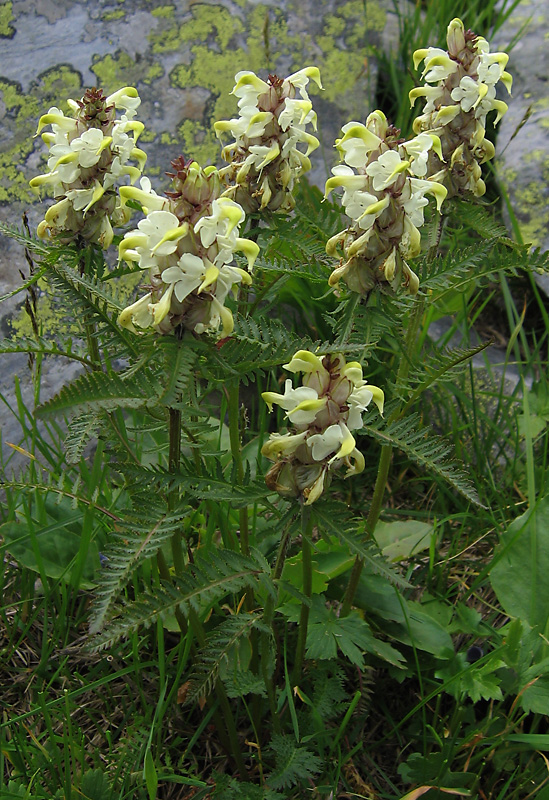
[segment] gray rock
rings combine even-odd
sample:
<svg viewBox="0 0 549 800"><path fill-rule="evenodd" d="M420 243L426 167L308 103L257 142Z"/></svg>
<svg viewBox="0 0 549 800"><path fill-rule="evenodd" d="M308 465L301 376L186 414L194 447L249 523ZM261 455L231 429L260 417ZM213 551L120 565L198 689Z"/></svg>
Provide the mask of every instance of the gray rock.
<svg viewBox="0 0 549 800"><path fill-rule="evenodd" d="M523 0L493 39L491 49L509 52L510 58L507 70L513 75L513 89L508 112L500 122L497 147L497 173L506 191L523 240L545 250L549 249L549 72L547 37L549 17L549 6L546 0ZM535 275L537 282L549 296L549 276ZM510 229L513 223L508 212L507 219Z"/></svg>
<svg viewBox="0 0 549 800"><path fill-rule="evenodd" d="M219 161L220 146L213 133L213 121L234 116L237 101L230 95L236 71L250 68L263 76L272 71L284 76L311 63L320 67L325 91L311 95L318 114L321 148L314 154L312 180L322 186L334 161L333 142L343 124L351 119L363 120L371 110L378 71L372 48L394 46L398 28L392 0L289 0L279 1L231 0L153 4L140 0L127 0L123 4L101 0L13 0L4 11L12 14L0 30L0 221L19 225L22 211L27 209L32 230L38 224L51 200L39 203L29 190L28 179L44 171L46 150L40 139L34 139L38 117L54 104L62 107L66 98L78 99L88 86L99 85L108 93L128 84L138 87L142 102L138 116L148 127L139 144L148 152L147 173L158 191L167 185L164 175L172 159L184 152L203 163ZM5 237L0 237L0 296L21 285L20 269L29 274L21 247ZM20 379L24 399L32 410L33 392L25 356L3 356L0 389L8 404L14 406L14 378ZM44 362L42 399L47 399L78 373L79 365L49 358ZM0 305L0 324L4 336L14 329L30 332L28 321L20 310L23 294ZM40 320L45 329L57 331L67 316L44 291L39 304ZM20 442L16 420L3 406L0 411L4 441ZM5 457L12 455L12 449L3 449ZM12 457L10 464L25 461ZM409 0L399 0L403 8Z"/></svg>

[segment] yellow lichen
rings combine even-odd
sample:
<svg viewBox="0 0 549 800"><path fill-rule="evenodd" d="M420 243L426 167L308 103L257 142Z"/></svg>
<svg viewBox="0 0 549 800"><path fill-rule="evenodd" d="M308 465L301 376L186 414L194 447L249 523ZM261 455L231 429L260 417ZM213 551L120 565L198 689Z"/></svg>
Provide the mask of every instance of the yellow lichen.
<svg viewBox="0 0 549 800"><path fill-rule="evenodd" d="M10 38L15 34L15 29L9 24L14 20L12 2L0 3L0 37Z"/></svg>

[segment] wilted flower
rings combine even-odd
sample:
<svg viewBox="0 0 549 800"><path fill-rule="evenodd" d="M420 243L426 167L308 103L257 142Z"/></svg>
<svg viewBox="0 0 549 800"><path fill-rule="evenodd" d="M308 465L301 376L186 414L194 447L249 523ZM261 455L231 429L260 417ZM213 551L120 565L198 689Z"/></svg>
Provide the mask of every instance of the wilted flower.
<svg viewBox="0 0 549 800"><path fill-rule="evenodd" d="M227 182L235 184L227 191L244 207L247 213L263 209L287 211L294 208L293 189L300 176L311 168L309 154L319 146L319 140L305 129L310 124L316 131L316 116L306 90L310 78L321 88L319 69L315 67L306 67L283 80L271 74L265 82L251 71L241 71L235 76L236 84L232 93L237 96L240 116L234 119L216 122L214 126L218 138L229 132L236 140L223 149L223 157L231 164L222 171ZM297 148L302 143L307 147L305 153Z"/></svg>
<svg viewBox="0 0 549 800"><path fill-rule="evenodd" d="M233 323L232 313L223 305L230 291L241 283L251 284L250 272L231 265L236 251L246 254L250 271L259 249L256 243L238 236L239 227L245 219L243 208L229 198L220 196L222 187L218 172L214 166L203 169L195 162L180 158L172 162L175 172L169 173L173 180L172 190L162 197L153 192L147 179L142 179L140 187L123 187L120 192L123 202L132 199L140 202L147 216L138 223L137 229L126 234L120 245L120 258L128 262L136 262L142 270L148 270L148 294L128 307L120 315L118 323L133 330L154 327L159 333L169 333L179 325L200 334L208 329L217 330L221 324L225 335L231 332Z"/></svg>
<svg viewBox="0 0 549 800"><path fill-rule="evenodd" d="M37 231L40 238L53 237L67 243L78 237L106 248L111 244L113 236L112 225L121 225L129 220L129 209L123 207L117 193L117 184L127 175L133 184L139 177L146 160L146 154L135 145L144 127L142 123L133 119L141 100L133 87L126 87L106 98L100 89L88 89L80 101L67 100L74 116L67 116L55 106L40 118L37 134L50 125L51 131L42 133L42 138L49 148L48 172L32 179L29 185L36 190L45 185L50 186L58 202L48 210ZM130 159L136 160L139 167L128 165ZM116 110L124 112L120 117L116 117Z"/></svg>
<svg viewBox="0 0 549 800"><path fill-rule="evenodd" d="M406 259L416 257L420 251L420 228L424 223L423 209L428 203L427 194L435 195L439 211L447 191L437 180L437 175L426 180L428 155L432 150L442 156L440 141L436 135L424 133L407 142L399 138L399 131L388 124L384 114L377 110L368 117L365 125L351 121L342 128L343 137L335 143L345 162L332 170L334 176L326 182L326 196L335 188L344 187L342 201L346 214L353 220L350 226L330 239L326 248L329 255L336 255L338 247L342 247L344 256L341 265L330 275L329 284L334 285L343 278L351 290L363 294L368 294L376 285L389 286L396 292L403 284L412 295L417 292L419 284L417 277L409 266Z"/></svg>
<svg viewBox="0 0 549 800"><path fill-rule="evenodd" d="M334 471L345 465L347 469L344 478L359 473L364 469L364 457L358 449L351 431L360 429L363 425L362 415L372 400L382 414L384 398L384 391L363 381L362 368L358 362L347 363L341 354L318 356L302 349L283 367L293 373L303 372L302 385L294 389L290 379L286 380L284 393L264 392L262 396L271 411L274 404L281 406L292 425L291 431L285 434L273 433L262 449L262 455L276 462L266 475L267 486L285 497L301 498L306 505L313 503L327 487Z"/></svg>
<svg viewBox="0 0 549 800"><path fill-rule="evenodd" d="M443 155L431 151L430 173L440 171L451 195L468 192L481 197L485 192L485 184L481 177L481 164L494 157L494 147L485 137L486 117L489 112L496 111L495 125L507 110L506 104L496 98L496 85L500 80L510 93L513 78L504 70L508 60L506 53L490 53L488 41L470 31L465 31L462 21L456 18L449 24L447 36L448 52L435 48L420 49L413 54L416 68L423 60L424 66L422 76L428 85L418 87L409 92L412 106L419 96L427 99L422 114L414 121L414 131L422 136L424 131L439 137Z"/></svg>

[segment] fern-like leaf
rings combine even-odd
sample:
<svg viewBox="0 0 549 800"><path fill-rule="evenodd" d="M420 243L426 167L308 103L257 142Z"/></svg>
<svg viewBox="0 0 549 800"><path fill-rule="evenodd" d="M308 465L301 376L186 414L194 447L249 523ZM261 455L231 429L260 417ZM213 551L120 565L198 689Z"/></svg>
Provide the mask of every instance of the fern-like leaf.
<svg viewBox="0 0 549 800"><path fill-rule="evenodd" d="M328 238L347 225L341 207L325 201L317 188L307 186L302 189L297 200L295 212L291 217L274 216L270 224L268 234L262 235L265 241L260 259L256 263L258 268L301 277L312 281L325 283L334 266L334 260L326 254L325 248Z"/></svg>
<svg viewBox="0 0 549 800"><path fill-rule="evenodd" d="M0 341L0 353L25 353L40 354L46 356L59 356L80 362L86 366L91 367L92 363L83 355L76 352L72 349L72 343L70 340L62 343L47 340L42 337L26 336L20 336L12 339L7 338Z"/></svg>
<svg viewBox="0 0 549 800"><path fill-rule="evenodd" d="M489 274L492 270L487 270L486 265L489 261L489 255L494 247L494 240L489 240L456 251L452 251L445 256L441 256L433 262L428 258L418 259L416 265L420 279L421 292L433 293L435 301L450 289L464 289L467 284L478 279L480 274Z"/></svg>
<svg viewBox="0 0 549 800"><path fill-rule="evenodd" d="M45 257L50 253L51 247L46 243L36 237L29 236L26 232L24 228L19 228L18 226L10 225L0 221L0 232L8 236L30 250Z"/></svg>
<svg viewBox="0 0 549 800"><path fill-rule="evenodd" d="M268 776L268 784L275 790L288 788L296 784L306 782L319 772L322 766L322 762L320 758L312 753L312 751L303 746L298 745L293 737L278 734L273 736L270 747L275 756L275 770Z"/></svg>
<svg viewBox="0 0 549 800"><path fill-rule="evenodd" d="M366 426L362 431L384 445L388 445L398 448L407 455L426 472L432 472L447 482L463 496L474 504L484 508L479 498L478 494L469 477L455 460L449 458L453 447L429 428L422 425L421 420L418 414L411 414L402 419L397 421L382 429L374 425Z"/></svg>
<svg viewBox="0 0 549 800"><path fill-rule="evenodd" d="M228 617L217 627L213 631L209 632L206 646L197 655L190 679L190 685L186 700L189 704L195 702L200 698L207 697L210 693L218 677L221 666L229 662L230 657L236 653L238 646L242 640L247 639L254 628L269 633L269 628L261 623L262 618L260 614L242 612Z"/></svg>
<svg viewBox="0 0 549 800"><path fill-rule="evenodd" d="M61 262L50 266L48 277L53 286L66 300L67 304L85 319L93 319L99 336L105 345L110 347L117 357L139 357L141 349L141 338L120 327L117 321L119 313L124 307L108 283L99 280L88 275L81 275L79 269L69 267Z"/></svg>
<svg viewBox="0 0 549 800"><path fill-rule="evenodd" d="M102 410L111 411L121 407L130 408L140 408L157 401L158 397L156 386L144 371L126 380L117 373L92 372L81 376L71 383L63 388L59 393L36 409L36 415L41 416L46 416L53 413L81 410Z"/></svg>
<svg viewBox="0 0 549 800"><path fill-rule="evenodd" d="M143 594L139 599L121 609L118 617L112 620L106 628L91 641L90 646L92 650L97 651L113 646L116 642L142 627L148 627L167 614L173 614L178 609L186 618L192 610L199 614L229 595L251 588L255 588L259 580L264 584L267 577L258 562L230 551L218 550L213 558L197 557L196 563L187 565L186 572L174 580L174 585L166 583L153 594Z"/></svg>
<svg viewBox="0 0 549 800"><path fill-rule="evenodd" d="M451 381L461 372L469 360L492 344L492 339L471 348L459 348L451 349L434 347L434 351L422 362L421 366L417 367L411 371L407 380L406 386L416 384L407 403L406 408L410 407L422 393L435 383ZM395 390L400 391L406 387L397 385Z"/></svg>
<svg viewBox="0 0 549 800"><path fill-rule="evenodd" d="M65 456L68 463L75 464L79 461L88 442L96 435L101 423L101 417L95 412L78 415L73 417L70 422L64 444Z"/></svg>
<svg viewBox="0 0 549 800"><path fill-rule="evenodd" d="M125 465L124 471L127 477L132 476L149 487L154 486L156 491L168 492L177 487L183 488L190 496L199 499L209 499L219 502L225 501L238 508L260 501L266 502L266 498L273 492L266 487L263 480L251 480L250 475L246 473L242 484L231 481L224 472L219 460L211 459L209 463L203 464L201 474L198 475L194 466L182 464L177 472L171 472L161 467L141 468L132 464Z"/></svg>
<svg viewBox="0 0 549 800"><path fill-rule="evenodd" d="M261 373L278 365L291 358L299 349L315 349L316 345L311 339L297 337L279 320L262 318L256 321L250 317L246 318L240 315L235 315L235 329L233 334L218 350L211 352L208 365L204 369L210 379L216 381L224 381L238 377L245 382L252 373Z"/></svg>
<svg viewBox="0 0 549 800"><path fill-rule="evenodd" d="M190 347L188 342L184 342L176 338L168 338L162 343L165 366L164 373L167 379L164 391L161 397L162 403L166 406L173 406L173 404L181 402L182 398L187 394L189 385L193 377L194 369L198 355L196 351Z"/></svg>
<svg viewBox="0 0 549 800"><path fill-rule="evenodd" d="M450 201L450 213L453 218L461 224L464 224L473 230L485 239L495 239L501 237L507 237L507 231L505 227L497 221L492 210L489 206L484 206L455 198Z"/></svg>
<svg viewBox="0 0 549 800"><path fill-rule="evenodd" d="M117 525L117 533L111 535L110 544L104 553L104 566L97 589L90 624L90 634L100 632L113 604L133 573L143 561L155 555L163 544L180 528L184 514L166 515L150 519L150 510L147 514L141 509L139 514L131 515Z"/></svg>

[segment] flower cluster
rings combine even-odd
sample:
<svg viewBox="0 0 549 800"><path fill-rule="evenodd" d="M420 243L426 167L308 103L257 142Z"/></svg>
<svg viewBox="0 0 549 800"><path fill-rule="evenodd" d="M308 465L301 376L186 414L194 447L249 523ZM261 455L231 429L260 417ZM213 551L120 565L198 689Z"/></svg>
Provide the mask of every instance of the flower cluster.
<svg viewBox="0 0 549 800"><path fill-rule="evenodd" d="M377 285L397 291L403 284L412 295L418 291L419 281L405 259L416 257L420 251L420 228L424 221L424 208L428 203L427 194L435 195L439 211L447 191L438 181L438 175L427 175L427 162L432 151L442 158L441 145L437 135L424 133L407 142L399 138L399 131L388 124L385 115L380 111L374 111L368 118L365 125L351 121L342 128L343 138L336 140L336 146L345 163L332 168L333 176L326 182L326 197L335 188L344 187L342 200L345 211L352 221L350 226L330 239L326 249L329 255L336 255L338 248L342 246L344 257L341 264L330 276L329 283L333 286L342 278L351 290L366 295Z"/></svg>
<svg viewBox="0 0 549 800"><path fill-rule="evenodd" d="M221 323L224 335L231 332L233 324L232 314L224 305L228 293L241 283L251 284L251 273L231 265L236 250L246 254L250 271L259 251L256 243L238 236L239 228L245 217L243 208L231 199L221 196L223 187L217 169L212 166L203 169L195 162L180 158L172 162L175 172L169 174L172 179L172 189L164 198L152 191L148 179L141 179L141 187L121 187L120 194L123 201L136 200L140 202L146 215L136 229L126 234L120 245L120 259L135 263L148 273L148 293L121 312L119 324L134 331L151 327L164 334L170 333L179 325L196 333L202 333L208 329L216 331Z"/></svg>
<svg viewBox="0 0 549 800"><path fill-rule="evenodd" d="M144 125L133 118L141 100L133 87L126 87L105 98L101 89L88 89L80 101L67 100L74 116L67 116L55 106L40 118L37 134L46 126L51 126L51 131L42 133L42 138L49 148L48 172L31 180L29 185L35 190L44 185L50 186L57 201L47 212L37 231L40 238L54 237L66 243L81 237L84 241L95 243L106 249L110 246L113 238L112 226L123 224L129 220L129 209L123 207L117 194L117 183L127 175L133 184L139 177L146 160L146 154L135 145ZM139 166L128 166L129 159L135 159ZM117 109L124 112L119 118L115 117Z"/></svg>
<svg viewBox="0 0 549 800"><path fill-rule="evenodd" d="M418 133L427 132L440 138L442 150L442 160L433 159L432 170L446 169L445 180L451 195L470 191L476 196L482 196L486 190L481 175L481 164L491 159L495 152L492 143L485 138L486 117L489 112L496 111L495 125L507 110L506 104L496 98L496 85L500 80L510 93L513 78L504 70L508 60L506 53L490 53L488 41L470 31L465 31L462 21L455 18L448 27L447 40L448 51L431 47L414 52L414 62L416 69L423 60L424 66L422 74L426 84L410 91L410 101L413 106L418 97L424 97L426 101L422 114L414 121L414 131Z"/></svg>
<svg viewBox="0 0 549 800"><path fill-rule="evenodd" d="M263 209L289 211L294 207L293 188L300 175L311 168L308 155L319 146L319 140L305 129L310 123L316 131L316 116L306 90L310 77L321 89L319 70L315 67L306 67L283 80L271 74L265 82L249 70L240 72L235 76L236 84L232 93L237 96L240 116L234 119L216 122L214 127L219 138L228 131L236 140L223 149L223 158L231 164L223 170L225 178L233 185L229 191L248 213ZM306 153L297 149L300 143L306 145Z"/></svg>
<svg viewBox="0 0 549 800"><path fill-rule="evenodd" d="M291 379L286 380L284 394L265 392L261 395L272 412L273 404L281 405L292 424L292 431L284 434L273 433L262 449L262 454L275 463L266 476L267 486L285 497L301 498L307 506L318 499L329 483L333 472L343 466L347 468L345 477L360 473L364 469L365 461L351 432L363 427L362 415L372 400L382 414L384 398L384 391L363 381L362 366L356 362L347 363L341 354L318 356L302 349L283 367L293 373L304 373L301 387L293 388Z"/></svg>

